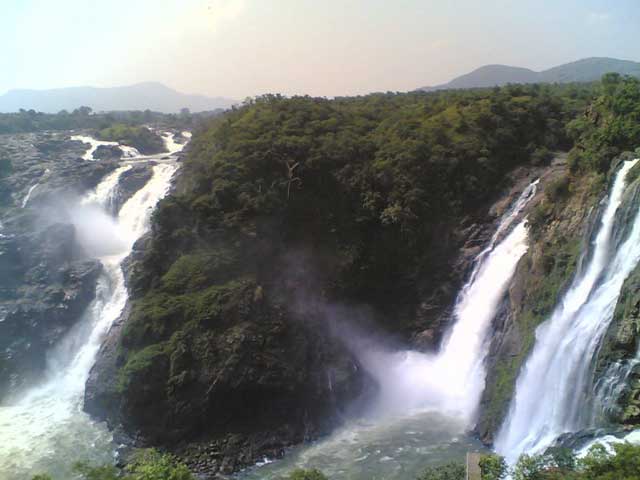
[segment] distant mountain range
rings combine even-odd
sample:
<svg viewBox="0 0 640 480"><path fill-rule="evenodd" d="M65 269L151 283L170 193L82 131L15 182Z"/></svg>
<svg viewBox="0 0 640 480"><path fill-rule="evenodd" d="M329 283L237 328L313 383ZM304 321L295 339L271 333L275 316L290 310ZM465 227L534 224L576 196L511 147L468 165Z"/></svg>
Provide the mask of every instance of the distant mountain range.
<svg viewBox="0 0 640 480"><path fill-rule="evenodd" d="M207 111L229 107L237 102L231 99L220 97L209 97L201 95L189 95L181 93L157 82L146 82L128 86L106 88L88 87L77 87L40 90L14 89L0 96L0 112L15 112L20 109L33 110L49 113L56 113L62 110L71 111L81 106L89 106L95 111L140 110L149 110L166 113L174 113L183 108L189 108L192 112Z"/></svg>
<svg viewBox="0 0 640 480"><path fill-rule="evenodd" d="M592 57L561 65L538 72L526 68L503 65L489 65L483 66L467 74L458 77L445 84L429 87L423 87L418 90L429 91L447 89L454 89L477 88L499 86L511 83L554 83L587 82L598 80L604 73L613 72L640 77L640 63L636 62L604 57Z"/></svg>

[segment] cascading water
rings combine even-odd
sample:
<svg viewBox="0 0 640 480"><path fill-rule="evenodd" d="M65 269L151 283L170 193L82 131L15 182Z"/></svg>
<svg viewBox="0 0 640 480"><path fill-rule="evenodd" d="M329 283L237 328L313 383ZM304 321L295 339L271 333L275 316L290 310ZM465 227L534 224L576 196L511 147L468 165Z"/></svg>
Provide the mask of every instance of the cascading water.
<svg viewBox="0 0 640 480"><path fill-rule="evenodd" d="M131 167L124 165L106 177L100 185L83 199L73 215L77 223L78 237L85 250L101 260L104 270L97 287L96 298L80 320L65 337L48 355L48 368L43 382L25 393L12 404L0 406L0 479L11 480L29 478L36 473L46 471L58 478L68 478L70 463L79 460L89 460L98 464L111 462L113 449L110 434L103 425L94 423L82 409L85 384L99 347L112 322L120 315L128 297L120 264L131 250L133 244L146 230L151 212L156 203L169 191L171 178L178 166L173 162L165 162L154 165L152 178L124 204L115 220L104 211L122 173ZM83 222L86 217L91 217L91 230L83 234ZM82 215L83 209L91 209L88 215ZM96 209L102 209L101 215L96 215Z"/></svg>
<svg viewBox="0 0 640 480"><path fill-rule="evenodd" d="M182 149L184 145L176 142L174 134L170 132L164 132L162 135L163 140L168 151L170 155L171 154L178 152ZM189 134L191 132L185 132ZM188 135L186 138L190 138ZM184 137L184 132L183 135Z"/></svg>
<svg viewBox="0 0 640 480"><path fill-rule="evenodd" d="M71 140L79 141L90 145L89 149L85 153L82 158L89 161L95 160L93 155L99 146L117 146L123 151L123 158L134 158L140 156L140 152L136 148L126 145L122 145L117 142L97 140L89 136L79 135L70 136Z"/></svg>
<svg viewBox="0 0 640 480"><path fill-rule="evenodd" d="M378 381L380 388L379 398L370 416L346 427L308 448L301 448L282 461L248 473L246 478L265 479L276 478L291 467L318 467L332 478L367 479L373 478L400 479L415 477L426 464L459 459L468 451L483 449L478 441L465 434L473 418L485 380L484 362L487 351L487 336L498 305L504 294L518 262L527 250L527 232L524 221L514 224L536 191L538 180L531 184L503 217L487 248L478 255L470 278L458 297L454 310L455 321L438 354L427 354L415 351L391 352L369 347L354 347L362 364Z"/></svg>
<svg viewBox="0 0 640 480"><path fill-rule="evenodd" d="M594 426L606 424L609 418L617 416L621 413L617 401L626 389L628 385L628 381L631 374L640 363L640 352L637 352L635 358L624 361L618 361L611 364L601 376L595 384L595 393L591 409L590 421L590 425Z"/></svg>
<svg viewBox="0 0 640 480"><path fill-rule="evenodd" d="M27 205L32 195L35 190L39 185L39 183L36 183L30 187L27 193L23 199L21 204L21 208L26 208Z"/></svg>
<svg viewBox="0 0 640 480"><path fill-rule="evenodd" d="M412 351L382 355L374 350L363 353L363 363L377 379L381 387L380 401L383 409L401 411L413 408L428 408L453 415L469 423L472 419L485 383L484 361L487 351L487 335L496 310L520 259L527 251L527 232L524 219L513 228L513 223L536 191L538 180L528 186L512 207L503 217L487 248L477 256L473 272L459 295L454 308L454 323L438 354L428 354ZM505 238L500 238L511 229Z"/></svg>
<svg viewBox="0 0 640 480"><path fill-rule="evenodd" d="M577 277L549 319L537 329L535 346L518 379L509 414L497 436L496 450L513 463L522 452L539 452L546 448L562 433L576 431L588 425L590 418L585 405L589 397L587 389L591 364L601 340L610 322L623 282L640 260L640 213L636 217L628 237L618 245L612 245L612 234L617 212L623 198L626 174L639 160L625 162L617 174L592 248L592 256L586 269Z"/></svg>

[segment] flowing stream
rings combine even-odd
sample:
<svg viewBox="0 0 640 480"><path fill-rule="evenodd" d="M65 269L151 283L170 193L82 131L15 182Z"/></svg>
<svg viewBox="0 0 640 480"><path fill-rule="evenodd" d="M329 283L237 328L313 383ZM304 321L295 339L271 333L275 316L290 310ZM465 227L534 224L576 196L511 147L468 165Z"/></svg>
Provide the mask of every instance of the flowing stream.
<svg viewBox="0 0 640 480"><path fill-rule="evenodd" d="M27 193L23 199L21 203L21 208L26 208L29 201L34 191L39 185L39 183L36 183L30 187Z"/></svg>
<svg viewBox="0 0 640 480"><path fill-rule="evenodd" d="M129 146L120 144L117 142L107 141L103 141L92 138L94 137L79 135L71 136L71 140L79 141L90 145L89 149L85 153L82 158L89 161L97 160L92 156L99 146L117 146L123 151L123 158L134 158L140 156L140 152L136 148Z"/></svg>
<svg viewBox="0 0 640 480"><path fill-rule="evenodd" d="M82 409L85 383L102 341L114 320L120 315L127 298L121 264L131 250L134 243L147 229L151 212L156 204L169 190L171 178L178 167L174 160L164 161L156 160L151 179L124 204L115 219L105 211L117 186L120 175L131 167L125 164L105 177L101 183L81 200L72 214L79 241L87 252L102 262L104 269L97 286L96 297L82 317L57 346L48 353L48 368L43 381L22 394L10 404L0 405L0 479L5 480L30 479L35 473L48 472L58 479L70 479L69 469L74 461L86 460L96 464L112 462L114 449L110 434L104 425L93 422Z"/></svg>
<svg viewBox="0 0 640 480"><path fill-rule="evenodd" d="M513 463L521 453L540 453L562 433L577 431L589 425L591 417L587 404L590 400L590 368L600 342L610 323L623 282L640 260L640 211L636 216L628 237L616 245L613 236L616 216L623 199L626 174L639 160L626 161L616 175L595 239L591 247L592 255L585 270L575 280L548 320L537 328L535 346L517 380L516 391L509 413L497 437L496 450Z"/></svg>
<svg viewBox="0 0 640 480"><path fill-rule="evenodd" d="M294 450L281 461L265 464L243 474L248 479L276 479L294 467L319 468L334 480L413 479L428 465L463 459L466 452L485 450L480 442L468 434L485 381L484 362L488 347L488 334L499 303L504 295L519 260L527 251L527 232L524 220L517 222L523 209L536 192L537 180L527 188L503 217L487 248L478 255L470 278L458 296L454 310L454 323L438 354L428 354L415 351L395 352L373 347L355 349L363 365L378 382L380 389L379 398L365 417L342 428L327 438Z"/></svg>

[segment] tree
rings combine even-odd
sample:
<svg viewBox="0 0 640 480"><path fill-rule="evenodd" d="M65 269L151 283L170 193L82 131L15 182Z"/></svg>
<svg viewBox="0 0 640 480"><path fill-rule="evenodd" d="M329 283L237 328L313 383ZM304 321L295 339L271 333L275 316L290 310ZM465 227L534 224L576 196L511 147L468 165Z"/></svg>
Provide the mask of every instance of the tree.
<svg viewBox="0 0 640 480"><path fill-rule="evenodd" d="M484 455L480 458L479 464L481 471L481 476L482 480L503 480L508 475L508 466L504 458L498 455L492 454Z"/></svg>
<svg viewBox="0 0 640 480"><path fill-rule="evenodd" d="M452 463L454 462L435 467L428 467L416 480L464 480L466 475L466 470L464 465L459 463Z"/></svg>
<svg viewBox="0 0 640 480"><path fill-rule="evenodd" d="M288 474L287 480L328 480L326 476L318 469L297 469Z"/></svg>
<svg viewBox="0 0 640 480"><path fill-rule="evenodd" d="M84 116L89 116L93 109L87 106L81 106L73 111L72 113L73 115Z"/></svg>

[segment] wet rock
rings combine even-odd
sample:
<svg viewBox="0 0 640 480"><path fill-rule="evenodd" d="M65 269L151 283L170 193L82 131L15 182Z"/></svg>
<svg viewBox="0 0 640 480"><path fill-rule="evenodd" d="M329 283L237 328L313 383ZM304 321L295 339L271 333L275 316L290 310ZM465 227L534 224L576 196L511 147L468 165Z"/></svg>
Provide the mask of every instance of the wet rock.
<svg viewBox="0 0 640 480"><path fill-rule="evenodd" d="M99 145L93 153L93 158L97 160L117 160L123 157L123 150L117 145Z"/></svg>
<svg viewBox="0 0 640 480"><path fill-rule="evenodd" d="M0 140L0 156L12 162L12 173L3 179L2 185L9 193L10 202L0 205L1 234L0 239L0 351L0 398L9 395L36 378L44 372L47 351L62 338L77 321L95 296L97 283L102 267L99 261L87 259L77 240L75 229L65 212L65 198L81 194L94 187L104 175L117 166L113 162L86 162L79 158L85 150L78 142L70 141L68 135L61 133L51 134L35 133L2 136ZM27 207L22 209L28 190L32 191Z"/></svg>
<svg viewBox="0 0 640 480"><path fill-rule="evenodd" d="M122 206L130 198L151 179L153 172L153 168L154 162L146 162L142 164L135 165L130 169L124 172L120 177L116 194L110 200L109 208L114 214L118 212Z"/></svg>

